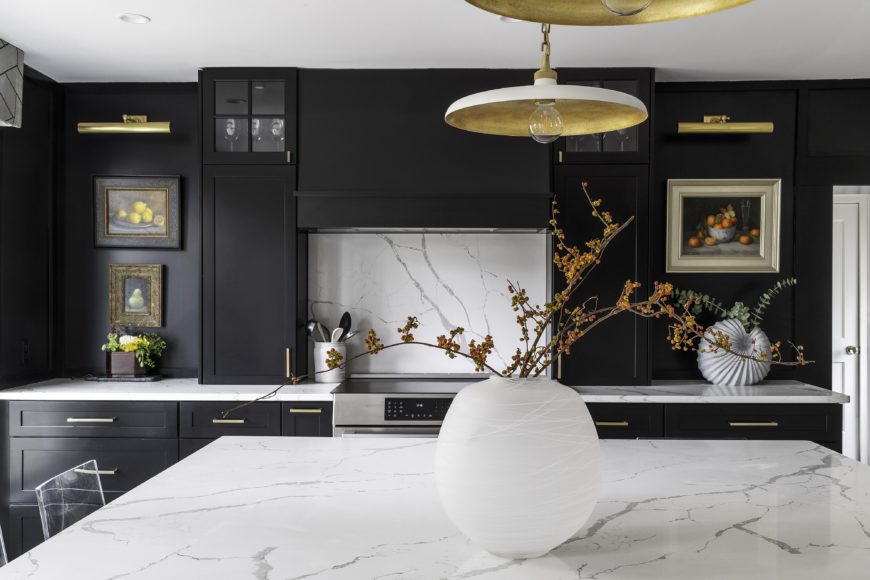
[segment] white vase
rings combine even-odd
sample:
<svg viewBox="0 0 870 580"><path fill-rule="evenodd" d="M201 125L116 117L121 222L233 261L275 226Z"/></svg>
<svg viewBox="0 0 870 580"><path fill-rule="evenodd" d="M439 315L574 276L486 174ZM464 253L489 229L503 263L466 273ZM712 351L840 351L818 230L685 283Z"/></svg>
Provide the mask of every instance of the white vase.
<svg viewBox="0 0 870 580"><path fill-rule="evenodd" d="M314 382L331 383L344 382L346 375L346 366L347 352L346 343L342 342L315 342L313 351L314 361ZM328 353L334 349L341 355L341 359L345 366L329 369L327 363Z"/></svg>
<svg viewBox="0 0 870 580"><path fill-rule="evenodd" d="M707 340L701 340L698 345L698 367L705 379L716 385L731 386L747 386L755 384L764 379L770 371L771 366L769 359L771 353L769 337L757 326L748 333L737 319L727 319L707 328L704 335ZM716 342L716 333L721 333L730 338L731 344L730 352L720 348L714 348L709 341ZM762 352L768 357L768 361L752 360L746 356L757 358Z"/></svg>
<svg viewBox="0 0 870 580"><path fill-rule="evenodd" d="M595 507L599 492L601 474L599 442L594 424L585 404L576 391L547 378L519 379L494 377L461 389L452 403L441 428L437 445L435 473L438 492L447 515L462 533L490 553L507 558L531 558L544 555L570 538L582 528Z"/></svg>

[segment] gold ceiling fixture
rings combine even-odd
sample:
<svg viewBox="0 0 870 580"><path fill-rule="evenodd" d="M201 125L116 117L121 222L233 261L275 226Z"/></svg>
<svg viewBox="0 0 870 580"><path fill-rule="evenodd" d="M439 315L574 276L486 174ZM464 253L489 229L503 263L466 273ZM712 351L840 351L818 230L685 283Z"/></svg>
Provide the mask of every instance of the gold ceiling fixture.
<svg viewBox="0 0 870 580"><path fill-rule="evenodd" d="M528 21L561 25L606 26L641 24L689 18L722 11L750 3L753 0L465 0L469 3L477 7L504 17Z"/></svg>
<svg viewBox="0 0 870 580"><path fill-rule="evenodd" d="M451 126L468 131L493 135L530 137L541 143L550 143L562 136L602 133L638 125L648 118L646 106L637 98L628 94L603 88L557 84L557 72L550 67L550 24L543 24L542 60L540 69L534 74L534 84L496 89L467 96L451 104L445 115L445 121Z"/></svg>
<svg viewBox="0 0 870 580"><path fill-rule="evenodd" d="M769 134L774 132L774 122L730 122L731 118L726 115L713 115L704 117L702 122L678 122L678 134Z"/></svg>
<svg viewBox="0 0 870 580"><path fill-rule="evenodd" d="M122 115L122 122L80 122L77 126L78 133L86 134L127 133L171 133L171 123L167 121L157 122L149 122L147 116L143 115L125 115Z"/></svg>

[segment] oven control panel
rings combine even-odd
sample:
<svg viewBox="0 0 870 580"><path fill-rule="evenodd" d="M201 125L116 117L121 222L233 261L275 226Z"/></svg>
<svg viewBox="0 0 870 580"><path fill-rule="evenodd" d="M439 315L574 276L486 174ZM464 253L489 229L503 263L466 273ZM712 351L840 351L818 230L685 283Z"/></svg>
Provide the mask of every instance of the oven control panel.
<svg viewBox="0 0 870 580"><path fill-rule="evenodd" d="M386 398L385 402L384 419L388 421L443 421L453 398Z"/></svg>

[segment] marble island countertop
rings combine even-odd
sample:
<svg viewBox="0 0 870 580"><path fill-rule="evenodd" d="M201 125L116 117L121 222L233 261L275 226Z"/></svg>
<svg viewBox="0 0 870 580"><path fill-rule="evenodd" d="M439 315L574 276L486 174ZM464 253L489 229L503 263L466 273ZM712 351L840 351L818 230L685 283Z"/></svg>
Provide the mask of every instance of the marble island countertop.
<svg viewBox="0 0 870 580"><path fill-rule="evenodd" d="M719 386L699 381L656 382L651 386L574 386L587 403L826 403L843 404L849 402L849 396L796 381L768 381L749 387L735 387ZM166 379L156 382L100 382L72 379L54 379L25 386L0 391L0 400L115 401L249 401L270 392L276 385L201 385L194 379ZM298 385L285 387L270 401L313 401L328 402L333 400L333 391L341 384L308 382Z"/></svg>
<svg viewBox="0 0 870 580"><path fill-rule="evenodd" d="M435 441L419 439L222 438L1 569L2 580L92 580L156 578L367 580L372 579L606 579L731 580L735 578L783 578L806 580L861 577L870 565L870 468L812 443L796 441L603 441L603 493L590 520L574 537L546 557L514 562L487 554L453 528L440 506L432 477Z"/></svg>

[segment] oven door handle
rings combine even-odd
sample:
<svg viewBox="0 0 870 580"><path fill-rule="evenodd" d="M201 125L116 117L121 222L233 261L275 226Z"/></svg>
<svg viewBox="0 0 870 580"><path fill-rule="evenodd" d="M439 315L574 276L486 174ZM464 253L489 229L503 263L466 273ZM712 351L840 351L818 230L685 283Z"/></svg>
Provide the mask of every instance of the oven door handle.
<svg viewBox="0 0 870 580"><path fill-rule="evenodd" d="M434 427L432 428L347 428L341 429L339 435L343 438L437 438L440 428Z"/></svg>

